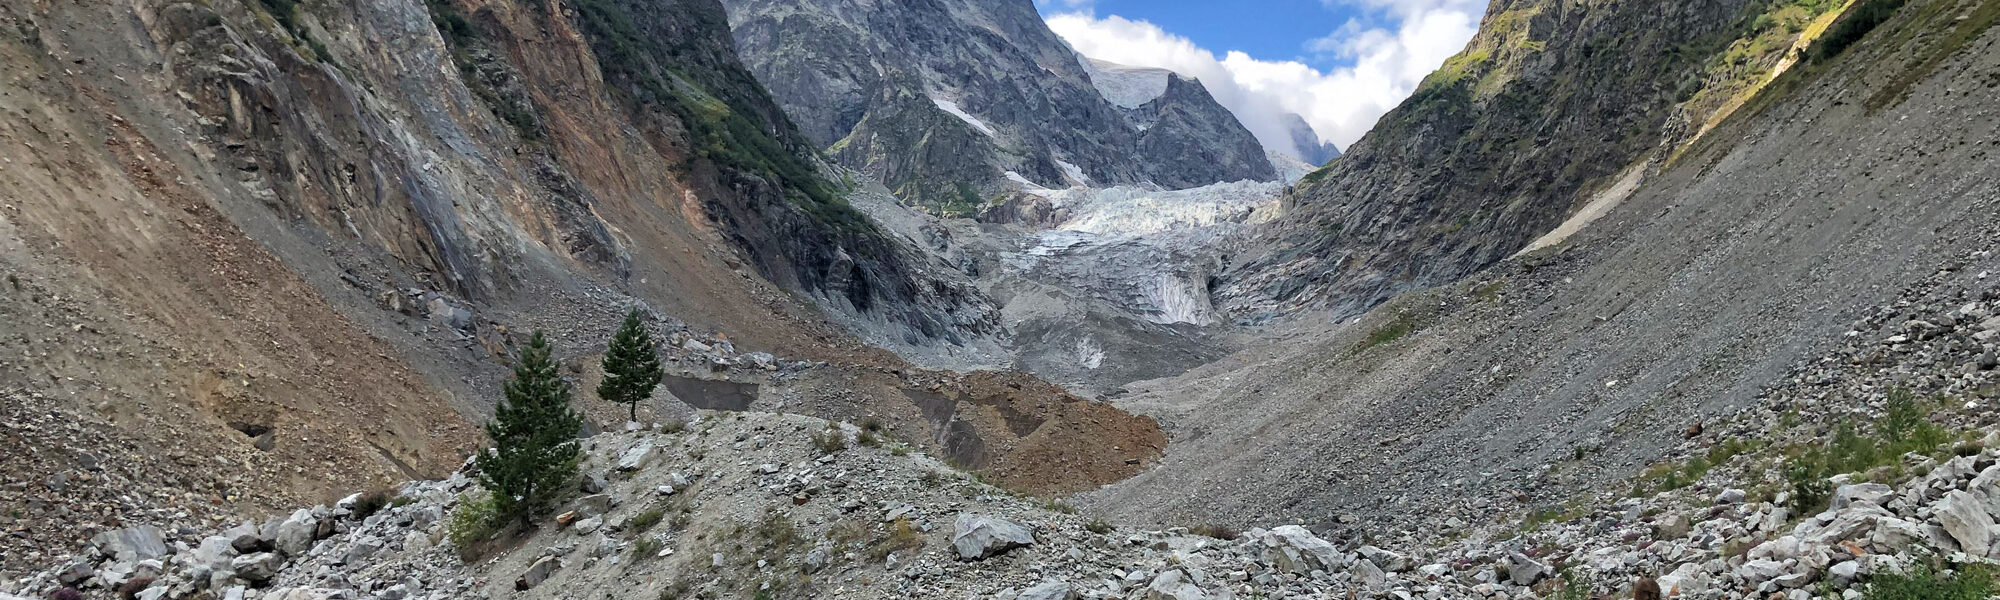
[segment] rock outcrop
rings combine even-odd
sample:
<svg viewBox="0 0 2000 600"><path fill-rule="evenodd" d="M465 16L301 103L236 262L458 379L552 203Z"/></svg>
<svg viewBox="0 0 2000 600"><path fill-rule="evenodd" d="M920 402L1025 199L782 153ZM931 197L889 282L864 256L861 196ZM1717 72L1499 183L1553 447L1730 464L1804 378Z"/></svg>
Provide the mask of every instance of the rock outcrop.
<svg viewBox="0 0 2000 600"><path fill-rule="evenodd" d="M1363 312L1401 292L1453 281L1506 258L1560 223L1612 177L1637 162L1666 159L1704 123L1736 106L1723 100L1767 82L1772 71L1790 63L1793 44L1815 15L1838 5L1775 3L1717 0L1693 2L1556 2L1544 0L1499 0L1491 3L1478 35L1334 162L1304 178L1289 200L1287 223L1241 253L1215 296L1238 319L1259 321L1305 309L1329 309L1344 317Z"/></svg>

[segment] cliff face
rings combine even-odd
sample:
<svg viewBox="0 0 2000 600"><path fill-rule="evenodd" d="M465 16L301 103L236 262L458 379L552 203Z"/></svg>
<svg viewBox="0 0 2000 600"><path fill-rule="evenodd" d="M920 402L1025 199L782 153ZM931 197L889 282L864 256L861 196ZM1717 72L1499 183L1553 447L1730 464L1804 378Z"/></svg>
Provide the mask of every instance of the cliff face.
<svg viewBox="0 0 2000 600"><path fill-rule="evenodd" d="M1113 104L1097 91L1080 58L1046 27L1031 2L814 0L809 2L731 0L727 3L739 52L809 139L829 149L836 160L880 180L906 200L948 213L969 213L985 203L1013 172L1044 186L1151 182L1170 187L1187 187L1222 181L1275 179L1276 175L1253 136L1195 83L1184 81L1164 99L1175 107L1131 110ZM1133 126L1134 118L1159 122L1152 130Z"/></svg>
<svg viewBox="0 0 2000 600"><path fill-rule="evenodd" d="M1477 36L1337 161L1305 178L1288 201L1289 219L1263 240L1245 247L1216 297L1237 317L1254 320L1303 308L1328 308L1347 314L1364 310L1400 292L1457 278L1507 257L1559 223L1608 177L1637 162L1665 158L1712 116L1723 114L1789 60L1794 41L1837 4L1812 0L1707 0L1695 2L1551 2L1540 0L1499 0L1492 4Z"/></svg>

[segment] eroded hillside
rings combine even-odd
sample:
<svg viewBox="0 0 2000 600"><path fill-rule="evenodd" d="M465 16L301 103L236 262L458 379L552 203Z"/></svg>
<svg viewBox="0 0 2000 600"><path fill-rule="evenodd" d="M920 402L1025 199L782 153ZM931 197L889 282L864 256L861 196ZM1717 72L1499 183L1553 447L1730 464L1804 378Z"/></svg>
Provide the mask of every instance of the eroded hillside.
<svg viewBox="0 0 2000 600"><path fill-rule="evenodd" d="M21 444L50 452L4 453L8 568L36 559L20 552L157 511L251 512L453 470L475 443L515 348L532 329L548 330L579 378L627 308L673 336L684 376L757 392L777 364L808 382L762 386L771 403L894 422L915 445L968 453L965 466L1076 488L1128 475L1160 451L1155 426L1024 377L961 380L924 371L863 344L852 330L920 345L976 347L1001 334L997 310L960 274L901 245L845 204L847 192L735 57L720 5L713 2L523 2L372 0L357 3L151 0L140 2L35 2L0 5L0 108L0 261L8 278L0 288L0 341L8 350L0 387ZM1062 478L1038 478L1047 454L1091 456L1105 465L1068 462ZM663 418L710 398L657 395L648 412ZM880 378L868 395L811 382ZM1127 451L1094 452L1073 445L1124 444Z"/></svg>

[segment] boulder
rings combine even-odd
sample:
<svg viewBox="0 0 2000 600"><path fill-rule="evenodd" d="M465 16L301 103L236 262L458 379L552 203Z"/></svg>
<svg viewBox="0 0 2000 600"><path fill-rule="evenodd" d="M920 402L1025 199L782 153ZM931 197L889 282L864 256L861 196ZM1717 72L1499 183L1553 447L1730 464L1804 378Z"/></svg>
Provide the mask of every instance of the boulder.
<svg viewBox="0 0 2000 600"><path fill-rule="evenodd" d="M525 590L538 585L547 580L557 567L557 558L552 556L545 556L531 565L529 569L517 580L515 586L517 590Z"/></svg>
<svg viewBox="0 0 2000 600"><path fill-rule="evenodd" d="M1274 528L1268 531L1252 530L1252 537L1264 547L1264 561L1286 570L1301 574L1316 570L1332 572L1344 566L1345 562L1341 552L1331 543L1316 536L1302 526L1288 525Z"/></svg>
<svg viewBox="0 0 2000 600"><path fill-rule="evenodd" d="M1209 597L1200 587L1186 580L1185 575L1179 569L1171 569L1157 575L1147 587L1144 599L1149 600L1205 600Z"/></svg>
<svg viewBox="0 0 2000 600"><path fill-rule="evenodd" d="M1951 491L1934 506L1934 517L1938 523L1958 544L1960 550L1976 557L1987 557L1992 547L1992 536L1995 523L1979 501L1965 491Z"/></svg>
<svg viewBox="0 0 2000 600"><path fill-rule="evenodd" d="M1047 581L1023 590L1016 596L1017 600L1077 600L1079 596L1078 592L1068 583L1059 581Z"/></svg>
<svg viewBox="0 0 2000 600"><path fill-rule="evenodd" d="M579 518L586 518L599 516L608 513L614 504L610 495L604 494L597 494L579 498L576 502L575 512Z"/></svg>
<svg viewBox="0 0 2000 600"><path fill-rule="evenodd" d="M228 561L240 553L234 548L231 538L223 536L210 536L203 539L189 556L192 564L217 569L227 568Z"/></svg>
<svg viewBox="0 0 2000 600"><path fill-rule="evenodd" d="M284 519L266 527L265 535L277 550L288 555L300 555L309 549L318 532L318 521L309 510L299 509Z"/></svg>
<svg viewBox="0 0 2000 600"><path fill-rule="evenodd" d="M1673 540L1687 537L1691 529L1691 524L1687 516L1678 512L1669 512L1658 517L1654 522L1654 538L1660 540Z"/></svg>
<svg viewBox="0 0 2000 600"><path fill-rule="evenodd" d="M237 576L251 583L260 583L268 581L277 575L284 563L284 558L276 553L272 552L257 553L239 556L233 559L230 564L230 569L236 572Z"/></svg>
<svg viewBox="0 0 2000 600"><path fill-rule="evenodd" d="M961 560L979 560L1000 554L1015 548L1031 545L1035 542L1031 531L1026 527L996 517L963 513L955 520L952 544Z"/></svg>
<svg viewBox="0 0 2000 600"><path fill-rule="evenodd" d="M1381 549L1371 545L1364 545L1357 551L1366 559L1386 572L1401 572L1408 568L1409 562L1406 556L1400 553Z"/></svg>
<svg viewBox="0 0 2000 600"><path fill-rule="evenodd" d="M160 529L149 524L135 527L103 532L93 537L91 541L101 555L122 562L130 562L158 558L167 554L168 550Z"/></svg>
<svg viewBox="0 0 2000 600"><path fill-rule="evenodd" d="M648 438L641 441L620 455L616 468L621 471L636 471L644 468L654 459L656 447L652 439Z"/></svg>
<svg viewBox="0 0 2000 600"><path fill-rule="evenodd" d="M1745 490L1733 488L1729 488L1717 495L1714 500L1715 504L1722 505L1728 505L1741 504L1746 500L1748 495Z"/></svg>
<svg viewBox="0 0 2000 600"><path fill-rule="evenodd" d="M1516 585L1531 586L1549 574L1550 567L1515 551L1509 555L1508 577Z"/></svg>
<svg viewBox="0 0 2000 600"><path fill-rule="evenodd" d="M1894 490L1885 484L1876 483L1848 484L1836 488L1831 501L1831 509L1838 510L1846 508L1855 501L1864 501L1877 506L1882 506L1890 498L1894 497Z"/></svg>
<svg viewBox="0 0 2000 600"><path fill-rule="evenodd" d="M1369 559L1361 559L1354 562L1351 570L1357 579L1370 590L1383 590L1389 579L1386 573Z"/></svg>

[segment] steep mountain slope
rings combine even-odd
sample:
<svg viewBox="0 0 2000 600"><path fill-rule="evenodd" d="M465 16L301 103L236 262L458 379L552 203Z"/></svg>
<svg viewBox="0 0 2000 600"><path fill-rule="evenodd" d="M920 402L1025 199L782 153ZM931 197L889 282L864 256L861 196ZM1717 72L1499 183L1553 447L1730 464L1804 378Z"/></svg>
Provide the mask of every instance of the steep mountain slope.
<svg viewBox="0 0 2000 600"><path fill-rule="evenodd" d="M887 184L901 198L947 213L968 214L1007 186L1004 172L1013 171L1041 185L1151 183L1175 189L1244 179L1273 180L1276 176L1253 136L1192 81L1168 87L1158 106L1121 108L1097 93L1080 57L1049 30L1030 1L975 2L960 0L909 3L862 0L817 0L809 2L730 0L727 4L740 53L809 139L829 149L835 159Z"/></svg>
<svg viewBox="0 0 2000 600"><path fill-rule="evenodd" d="M515 348L530 330L548 330L573 374L582 379L620 315L637 307L676 344L686 389L657 395L648 412L668 417L720 390L755 390L782 361L793 385L769 385L770 403L860 419L881 414L919 446L947 450L998 477L1036 479L1049 454L1089 454L1106 465L1061 467L1080 485L1103 484L1145 464L1138 457L1067 447L1105 443L1156 454L1155 426L1018 374L965 378L918 370L839 326L916 346L977 347L1001 335L998 310L957 271L899 243L845 204L845 190L822 178L818 156L734 56L721 6L712 0L242 2L96 1L0 4L0 167L0 347L0 392L21 435L49 453L0 452L0 520L8 562L69 532L101 529L150 509L117 496L158 498L195 513L262 510L452 469L476 442ZM116 456L121 479L92 475ZM1131 434L1120 443L1100 430L1111 423Z"/></svg>
<svg viewBox="0 0 2000 600"><path fill-rule="evenodd" d="M1571 495L1629 477L1690 436L1718 444L1737 434L1755 441L1787 411L1831 415L1805 421L1807 444L1823 443L1836 417L1872 422L1892 389L1910 390L1935 411L1990 422L1994 385L2000 285L2000 197L1988 182L2000 176L2000 107L1988 92L2000 79L2000 3L1980 0L1913 0L1845 54L1788 73L1599 219L1558 245L1509 260L1454 284L1410 294L1355 320L1302 324L1282 337L1177 378L1134 384L1121 406L1161 418L1175 440L1162 466L1093 498L1099 509L1161 523L1224 515L1250 523L1341 517L1399 516L1396 526L1432 532L1512 511L1555 509ZM1747 408L1760 405L1771 422L1717 426Z"/></svg>
<svg viewBox="0 0 2000 600"><path fill-rule="evenodd" d="M1738 95L1789 63L1793 44L1816 18L1839 4L1821 0L1711 0L1695 2L1561 2L1505 0L1492 3L1477 36L1329 168L1305 178L1290 203L1287 225L1263 241L1242 248L1217 297L1236 317L1257 320L1307 307L1332 308L1345 315L1365 310L1401 291L1452 280L1507 257L1560 222L1585 200L1585 192L1636 162L1665 158L1712 116L1726 114Z"/></svg>

